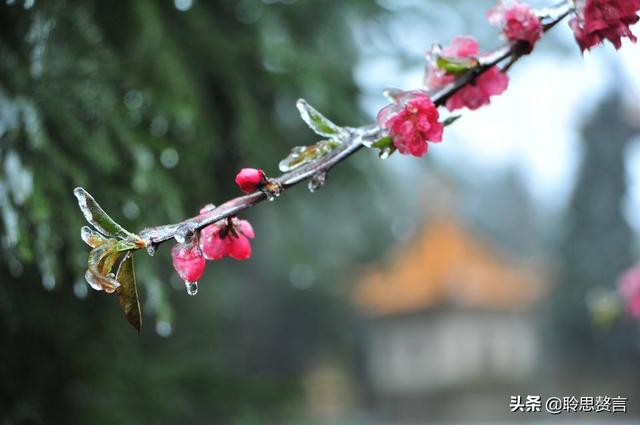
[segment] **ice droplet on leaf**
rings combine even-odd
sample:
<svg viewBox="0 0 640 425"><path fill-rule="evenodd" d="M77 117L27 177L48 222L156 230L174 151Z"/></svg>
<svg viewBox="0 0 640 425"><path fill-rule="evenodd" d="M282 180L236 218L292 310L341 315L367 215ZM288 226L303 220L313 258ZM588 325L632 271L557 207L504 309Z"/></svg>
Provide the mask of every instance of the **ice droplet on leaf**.
<svg viewBox="0 0 640 425"><path fill-rule="evenodd" d="M149 256L154 256L157 250L156 245L152 244L149 244L146 249Z"/></svg>
<svg viewBox="0 0 640 425"><path fill-rule="evenodd" d="M193 282L185 281L185 284L187 292L188 295L193 296L197 294L198 290L198 282L196 281Z"/></svg>
<svg viewBox="0 0 640 425"><path fill-rule="evenodd" d="M297 146L292 149L287 157L280 161L279 166L280 171L284 172L288 172L300 167L301 166L326 155L339 146L339 143L333 140L322 140L313 145L305 146Z"/></svg>

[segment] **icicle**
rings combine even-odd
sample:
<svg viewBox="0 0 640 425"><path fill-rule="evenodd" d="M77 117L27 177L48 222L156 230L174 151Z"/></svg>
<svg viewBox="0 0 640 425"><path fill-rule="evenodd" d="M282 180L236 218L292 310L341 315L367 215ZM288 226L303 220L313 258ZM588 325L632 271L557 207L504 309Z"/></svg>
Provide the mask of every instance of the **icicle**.
<svg viewBox="0 0 640 425"><path fill-rule="evenodd" d="M308 187L309 191L313 193L322 187L326 181L327 176L327 172L325 171L321 171L315 174L314 174L310 181L309 180Z"/></svg>

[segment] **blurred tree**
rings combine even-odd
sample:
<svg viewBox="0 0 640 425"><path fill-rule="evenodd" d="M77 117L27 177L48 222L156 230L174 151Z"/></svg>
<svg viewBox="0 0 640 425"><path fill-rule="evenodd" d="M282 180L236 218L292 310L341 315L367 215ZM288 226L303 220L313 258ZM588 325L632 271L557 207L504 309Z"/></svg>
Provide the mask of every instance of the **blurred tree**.
<svg viewBox="0 0 640 425"><path fill-rule="evenodd" d="M193 300L178 292L170 306L166 299L172 274L166 248L151 262L141 258L137 265L146 310L157 318L157 332L163 336L178 328L171 340L161 340L148 329L139 339L128 328L111 297L93 297L82 278L87 252L78 235L82 220L71 192L76 185L86 186L112 215L130 229L178 220L197 211L206 202L224 199L236 192L231 178L240 165L258 165L275 174L275 164L292 146L316 141L294 111L295 97L304 96L322 111L351 125L364 122L357 112L357 91L350 72L355 59L349 24L379 12L372 2L303 2L243 0L208 2L142 0L129 2L47 0L0 3L0 234L2 238L0 277L0 423L214 423L263 423L284 414L295 391L297 379L317 344L328 341L338 348L345 342L349 313L334 284L350 258L368 253L353 243L335 244L331 237L366 234L357 228L323 229L312 225L320 217L355 218L345 206L346 195L315 199L324 209L306 207L309 198L279 202L277 214L265 207L256 227L260 237L254 249L266 255L243 266L221 264L203 281L217 282ZM332 241L332 253L301 243L318 235L317 244ZM313 257L321 274L305 263ZM338 178L355 173L347 168Z"/></svg>
<svg viewBox="0 0 640 425"><path fill-rule="evenodd" d="M624 105L620 91L616 88L610 92L594 112L582 130L584 157L566 218L566 235L560 246L558 285L551 303L548 324L549 340L561 360L558 365L564 372L562 378L579 379L606 374L609 379L619 379L621 374L630 377L634 375L628 370L629 364L636 364L637 348L632 327L627 323L616 323L611 326L601 326L589 307L598 298L614 290L619 274L632 264L633 233L622 213L623 200L626 192L626 178L624 162L625 150L634 133L623 112ZM576 371L591 370L588 375Z"/></svg>

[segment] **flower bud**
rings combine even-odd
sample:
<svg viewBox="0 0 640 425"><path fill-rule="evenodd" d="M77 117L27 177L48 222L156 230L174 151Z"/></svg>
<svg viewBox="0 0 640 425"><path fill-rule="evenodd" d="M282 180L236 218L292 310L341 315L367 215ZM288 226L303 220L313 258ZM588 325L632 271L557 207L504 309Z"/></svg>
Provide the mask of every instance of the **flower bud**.
<svg viewBox="0 0 640 425"><path fill-rule="evenodd" d="M236 175L235 182L243 192L248 194L253 192L257 190L265 181L265 175L263 171L259 169L248 168L244 168Z"/></svg>

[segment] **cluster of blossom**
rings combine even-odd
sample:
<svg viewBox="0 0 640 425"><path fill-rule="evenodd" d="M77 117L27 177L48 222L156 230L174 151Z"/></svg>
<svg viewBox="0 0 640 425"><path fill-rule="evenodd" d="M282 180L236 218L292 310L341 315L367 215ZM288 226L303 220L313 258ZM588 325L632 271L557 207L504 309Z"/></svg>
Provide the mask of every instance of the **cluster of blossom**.
<svg viewBox="0 0 640 425"><path fill-rule="evenodd" d="M575 37L582 51L588 50L606 40L610 41L618 50L621 46L621 39L626 37L635 43L637 39L629 27L639 21L640 0L575 0L576 16L570 21L570 25L574 32Z"/></svg>
<svg viewBox="0 0 640 425"><path fill-rule="evenodd" d="M181 279L185 281L189 294L194 295L197 291L197 282L203 274L206 266L206 260L219 260L225 257L229 257L238 260L244 260L251 257L251 246L250 241L255 236L253 228L249 222L235 217L230 217L224 221L212 224L204 228L190 240L173 246L171 253L173 266ZM238 173L235 180L237 184L244 193L251 193L261 188L267 180L262 170L245 168ZM207 205L200 210L200 214L206 213L212 209L213 205Z"/></svg>
<svg viewBox="0 0 640 425"><path fill-rule="evenodd" d="M466 108L474 110L490 103L490 98L504 92L508 85L508 78L504 71L497 65L483 69L480 64L481 57L477 41L468 35L455 37L449 47L434 46L427 54L427 63L424 82L427 89L435 91L452 83L459 77L470 72L482 72L447 99L445 107L450 111ZM428 143L442 141L443 125L439 121L439 112L426 91L415 90L396 97L393 103L380 110L377 119L379 124L387 130L395 147L400 153L421 157L428 151ZM639 20L640 0L575 0L575 17L570 21L576 40L582 51L592 48L606 39L612 42L617 50L621 45L621 38L627 37L635 43L636 39L629 27ZM520 55L530 53L543 34L543 26L539 17L529 6L514 0L503 0L487 13L489 22L499 27L504 37L518 48L513 50Z"/></svg>

